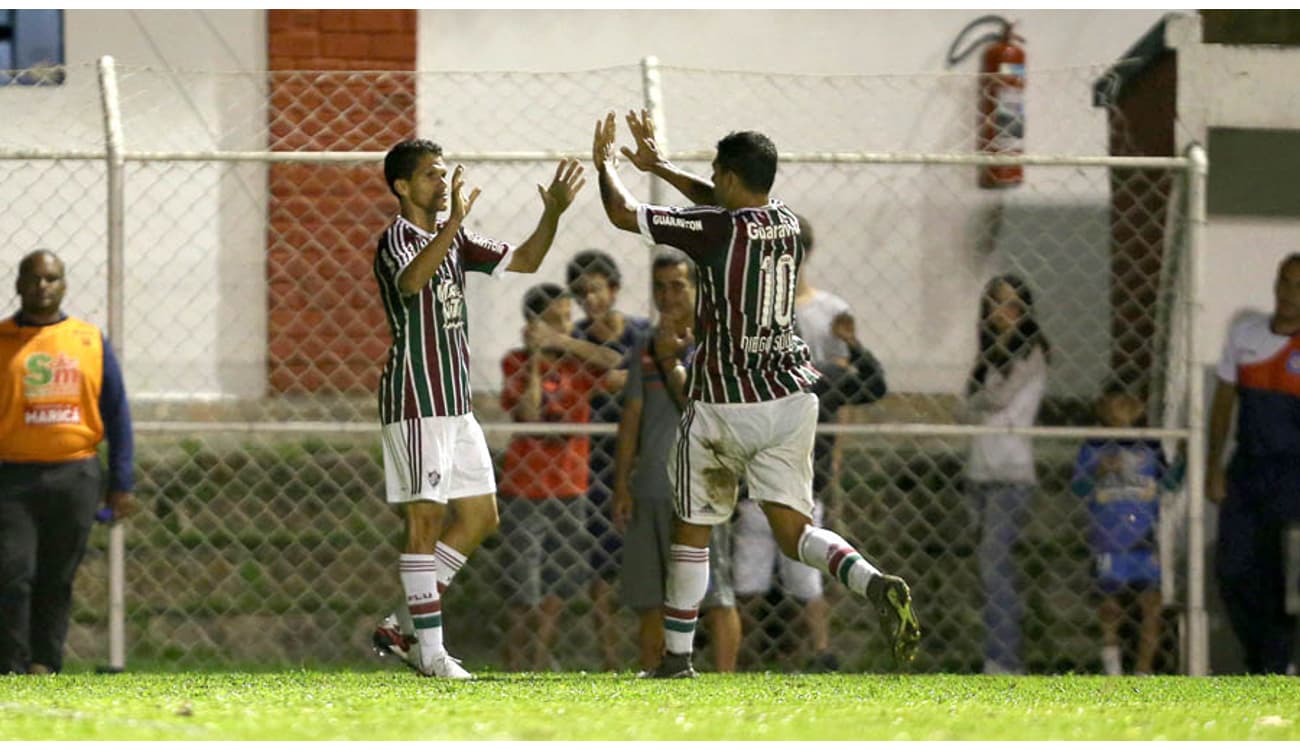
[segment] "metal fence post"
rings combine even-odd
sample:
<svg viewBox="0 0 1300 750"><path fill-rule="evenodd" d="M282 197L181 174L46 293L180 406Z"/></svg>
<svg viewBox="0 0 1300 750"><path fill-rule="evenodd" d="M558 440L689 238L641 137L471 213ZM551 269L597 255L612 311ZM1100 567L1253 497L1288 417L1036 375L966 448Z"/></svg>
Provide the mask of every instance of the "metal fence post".
<svg viewBox="0 0 1300 750"><path fill-rule="evenodd" d="M125 338L124 315L124 147L117 78L113 57L105 55L98 60L99 78L104 125L107 177L107 337L119 361L125 363L123 344ZM124 527L114 521L110 526L108 552L109 670L120 670L125 668L125 614Z"/></svg>

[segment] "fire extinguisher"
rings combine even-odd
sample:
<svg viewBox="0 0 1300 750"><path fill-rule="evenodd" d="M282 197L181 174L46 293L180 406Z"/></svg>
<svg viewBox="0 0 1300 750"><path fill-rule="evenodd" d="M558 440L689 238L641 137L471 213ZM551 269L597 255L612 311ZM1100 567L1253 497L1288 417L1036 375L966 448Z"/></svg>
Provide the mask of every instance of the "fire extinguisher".
<svg viewBox="0 0 1300 750"><path fill-rule="evenodd" d="M1026 41L1014 33L1014 24L999 16L983 16L973 21L962 30L949 49L948 62L950 67L966 58L980 43L989 45L984 49L978 82L976 148L981 153L996 155L1016 155L1024 153L1025 117L1024 101L1026 53L1017 43ZM984 188L999 188L1012 187L1023 182L1023 168L1018 165L988 166L979 168L979 185ZM1001 25L1001 31L986 34L973 42L960 54L953 53L964 37L972 28L984 23L995 23Z"/></svg>

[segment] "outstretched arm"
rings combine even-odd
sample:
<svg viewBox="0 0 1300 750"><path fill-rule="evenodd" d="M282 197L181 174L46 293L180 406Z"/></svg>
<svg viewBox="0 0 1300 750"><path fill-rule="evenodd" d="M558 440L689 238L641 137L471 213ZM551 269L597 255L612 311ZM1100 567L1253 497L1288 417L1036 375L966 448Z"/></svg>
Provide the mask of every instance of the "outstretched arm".
<svg viewBox="0 0 1300 750"><path fill-rule="evenodd" d="M611 111L604 119L597 121L593 141L593 161L597 170L602 203L608 218L614 226L625 231L638 232L637 211L639 203L630 193L617 174L614 152L614 143L615 133L614 116Z"/></svg>
<svg viewBox="0 0 1300 750"><path fill-rule="evenodd" d="M578 161L566 159L559 163L554 177L549 187L537 186L544 206L542 215L535 230L516 250L507 271L529 273L537 270L552 245L557 231L559 218L572 203L577 193L585 184L584 169Z"/></svg>
<svg viewBox="0 0 1300 750"><path fill-rule="evenodd" d="M679 169L658 151L653 120L647 110L642 109L639 119L635 112L629 112L625 117L637 147L635 153L624 146L621 150L624 156L641 171L649 172L666 181L696 205L716 205L716 199L711 181Z"/></svg>

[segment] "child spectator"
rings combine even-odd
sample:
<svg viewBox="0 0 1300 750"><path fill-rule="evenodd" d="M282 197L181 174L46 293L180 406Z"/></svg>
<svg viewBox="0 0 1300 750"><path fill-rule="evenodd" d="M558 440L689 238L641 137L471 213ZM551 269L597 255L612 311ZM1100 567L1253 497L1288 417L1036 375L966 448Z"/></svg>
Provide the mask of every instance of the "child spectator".
<svg viewBox="0 0 1300 750"><path fill-rule="evenodd" d="M1171 489L1178 483L1180 469L1169 469L1162 447L1153 440L1097 439L1086 441L1079 450L1071 486L1075 494L1086 500L1091 520L1090 542L1101 601L1099 615L1103 635L1102 662L1106 675L1123 675L1119 630L1125 617L1126 605L1135 597L1141 611L1140 636L1134 672L1138 674L1151 674L1160 636L1162 612L1159 559L1155 541L1161 489ZM1115 428L1133 427L1143 422L1144 404L1117 383L1107 386L1097 404L1097 415L1104 426Z"/></svg>

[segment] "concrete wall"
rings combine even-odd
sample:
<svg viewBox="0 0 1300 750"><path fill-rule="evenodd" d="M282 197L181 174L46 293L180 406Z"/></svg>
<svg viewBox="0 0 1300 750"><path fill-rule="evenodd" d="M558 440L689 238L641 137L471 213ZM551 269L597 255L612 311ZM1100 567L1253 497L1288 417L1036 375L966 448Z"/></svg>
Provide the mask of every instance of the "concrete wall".
<svg viewBox="0 0 1300 750"><path fill-rule="evenodd" d="M1179 55L1177 145L1180 150L1192 143L1209 143L1209 129L1221 127L1300 131L1300 91L1295 78L1300 69L1300 47L1242 46L1200 43L1200 25L1198 17L1172 18L1166 32L1167 43ZM1231 318L1242 308L1272 310L1272 285L1278 262L1289 253L1300 251L1300 209L1289 216L1247 217L1210 215L1206 232L1201 279L1204 301L1196 316L1197 358L1206 364L1218 360ZM1292 175L1290 184L1268 186L1300 196L1300 176ZM1215 153L1209 153L1211 183L1215 180Z"/></svg>

